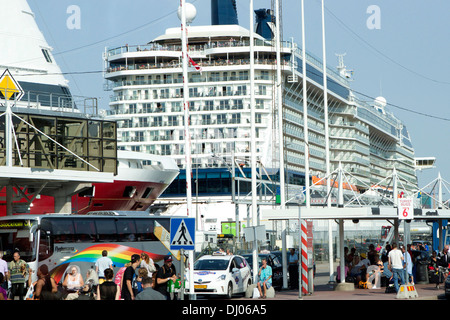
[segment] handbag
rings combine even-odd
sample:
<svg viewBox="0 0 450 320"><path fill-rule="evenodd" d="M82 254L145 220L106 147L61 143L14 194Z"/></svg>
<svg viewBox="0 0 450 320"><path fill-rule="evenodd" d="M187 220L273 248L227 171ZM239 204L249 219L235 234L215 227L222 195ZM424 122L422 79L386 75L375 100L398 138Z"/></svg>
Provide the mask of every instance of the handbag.
<svg viewBox="0 0 450 320"><path fill-rule="evenodd" d="M34 286L32 285L28 288L25 298L26 296L26 300L34 300Z"/></svg>

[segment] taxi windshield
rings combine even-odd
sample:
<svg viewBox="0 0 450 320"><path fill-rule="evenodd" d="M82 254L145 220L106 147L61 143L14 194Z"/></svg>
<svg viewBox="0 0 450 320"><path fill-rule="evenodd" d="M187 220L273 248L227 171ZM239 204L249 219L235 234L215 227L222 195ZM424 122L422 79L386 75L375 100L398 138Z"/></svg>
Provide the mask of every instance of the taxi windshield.
<svg viewBox="0 0 450 320"><path fill-rule="evenodd" d="M30 236L31 220L6 220L4 221L0 221L0 251L3 252L3 259L8 262L12 261L14 252L17 251L19 252L20 258L26 262L30 262L35 260L35 243L30 241Z"/></svg>
<svg viewBox="0 0 450 320"><path fill-rule="evenodd" d="M226 270L228 266L229 262L229 260L219 259L200 259L202 260L197 260L194 265L194 270Z"/></svg>

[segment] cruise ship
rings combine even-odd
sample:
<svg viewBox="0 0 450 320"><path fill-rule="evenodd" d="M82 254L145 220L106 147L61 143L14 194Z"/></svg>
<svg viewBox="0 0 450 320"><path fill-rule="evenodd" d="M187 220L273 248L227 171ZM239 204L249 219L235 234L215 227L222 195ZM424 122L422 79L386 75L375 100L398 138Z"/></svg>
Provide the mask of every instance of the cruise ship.
<svg viewBox="0 0 450 320"><path fill-rule="evenodd" d="M0 75L9 76L0 80L2 89L6 80L14 79L17 90L21 90L22 99L12 98L9 103L13 113L25 120L28 124L14 117L14 143L11 175L2 174L0 196L0 216L7 214L5 203L9 200L12 204L12 210L9 214L21 213L40 214L56 212L54 195L61 191L61 183L51 185L43 180L35 181L31 175L28 180L19 182L13 179L15 171L30 167L33 172L48 173L49 177L57 172L64 173L64 178L77 180L82 173L86 176L88 181L94 181L95 171L113 173L113 183L86 183L82 187L63 195L71 199L71 207L65 207L65 213L84 213L101 210L147 210L150 206L178 175L179 169L172 158L142 153L117 150L117 131L116 122L103 120L98 111L97 99L72 95L69 85L55 59L51 48L36 23L34 14L26 0L0 0L0 16L1 24L0 41L6 45L0 51ZM0 100L1 125L0 142L0 165L5 166L5 116L6 104L3 93ZM13 187L12 196L9 197L6 185Z"/></svg>
<svg viewBox="0 0 450 320"><path fill-rule="evenodd" d="M222 222L236 220L232 190L246 195L251 191L249 183L244 181L237 191L233 187L234 177L250 177L251 119L250 70L250 32L238 24L235 0L221 1L212 0L212 26L188 26L188 53L192 60L189 70L189 92L183 92L181 35L179 21L173 21L174 26L152 40L143 38L142 44L106 48L104 55L106 81L111 91L110 109L107 119L118 121L119 148L173 157L181 170L180 174L157 202L171 214L185 207L186 186L185 157L183 95L187 93L190 107L190 123L193 197L198 217L203 218L200 225L207 229L220 231ZM376 186L385 193L380 200L392 194L389 178L395 168L407 192L417 188L413 145L405 124L389 111L385 98L379 97L370 102L365 101L352 90L349 79L350 74L340 56L337 68L327 68L330 166L332 173L340 164L348 176L348 192L361 194ZM287 200L305 185L305 164L303 119L302 48L293 41L281 41L281 70L282 78L283 138L278 137L276 86L277 82L276 43L274 27L277 22L271 9L259 9L255 11L254 58L257 157L259 177L267 180L272 193L270 205L276 205L276 185L279 180L280 159L278 149L280 143L284 143ZM306 51L309 156L310 175L316 182L326 176L323 65L320 59ZM323 184L313 187L312 203L323 205L325 197ZM245 205L238 213L241 221L248 217ZM265 193L260 186L258 194Z"/></svg>

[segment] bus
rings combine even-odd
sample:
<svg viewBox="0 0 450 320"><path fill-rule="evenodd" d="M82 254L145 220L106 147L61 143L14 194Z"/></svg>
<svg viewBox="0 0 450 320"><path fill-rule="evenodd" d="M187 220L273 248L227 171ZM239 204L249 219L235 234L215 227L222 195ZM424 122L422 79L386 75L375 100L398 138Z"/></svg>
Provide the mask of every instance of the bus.
<svg viewBox="0 0 450 320"><path fill-rule="evenodd" d="M76 265L80 268L81 273L84 279L89 269L95 269L95 263L102 255L102 250L107 250L108 256L113 262L114 274L122 267L131 260L131 255L146 252L158 266L162 266L165 255L172 255L177 272L180 272L180 252L176 250L170 250L170 226L171 216L154 216L147 213L111 211L109 212L92 212L85 215L69 214L17 215L0 217L0 251L4 254L3 259L8 262L12 260L14 251L18 251L22 260L26 262L32 270L32 282L37 280L37 270L40 265L47 264L51 275L58 283L62 283L69 266Z"/></svg>

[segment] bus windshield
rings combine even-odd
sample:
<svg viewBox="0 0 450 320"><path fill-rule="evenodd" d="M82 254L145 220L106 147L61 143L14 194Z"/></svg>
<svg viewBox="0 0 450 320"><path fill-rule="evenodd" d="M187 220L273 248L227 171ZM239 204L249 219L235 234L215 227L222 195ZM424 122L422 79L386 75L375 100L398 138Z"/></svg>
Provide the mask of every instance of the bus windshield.
<svg viewBox="0 0 450 320"><path fill-rule="evenodd" d="M34 261L36 257L35 252L35 242L30 243L30 231L33 220L25 219L21 220L17 220L12 220L0 221L0 251L3 252L3 259L8 262L13 261L13 255L16 250L19 251L20 258L26 262Z"/></svg>

